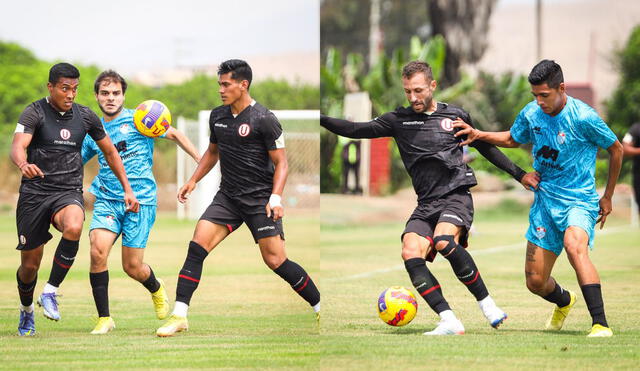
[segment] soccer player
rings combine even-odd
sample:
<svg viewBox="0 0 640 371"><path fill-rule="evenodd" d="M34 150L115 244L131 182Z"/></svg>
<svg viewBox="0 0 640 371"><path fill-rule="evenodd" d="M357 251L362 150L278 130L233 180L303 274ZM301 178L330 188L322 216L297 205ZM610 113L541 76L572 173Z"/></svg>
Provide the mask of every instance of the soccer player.
<svg viewBox="0 0 640 371"><path fill-rule="evenodd" d="M29 104L20 116L15 132L10 157L23 174L16 214L18 238L18 249L21 253L21 264L16 275L21 305L18 331L21 336L35 334L33 295L44 246L53 237L49 232L50 224L63 233L55 253L49 279L37 303L44 308L44 316L57 322L60 318L57 300L57 290L75 260L84 219L84 208L82 192L83 180L83 167L81 155L81 145L87 133L93 138L125 191L121 196L128 211L138 212L139 204L129 184L120 158L110 139L106 134L99 119L89 108L74 103L80 75L76 67L67 63L60 63L50 67L48 84L49 96Z"/></svg>
<svg viewBox="0 0 640 371"><path fill-rule="evenodd" d="M432 262L438 252L448 260L458 279L466 286L476 299L483 313L491 325L496 328L508 317L493 301L471 256L466 250L468 234L473 215L473 203L469 188L477 184L473 171L463 162L463 149L458 144L462 141L454 136L453 121L460 117L466 122L472 122L469 114L460 108L434 100L433 95L438 83L433 78L431 67L426 62L414 61L403 67L402 80L406 97L410 105L382 115L369 122L356 122L321 116L321 125L334 133L351 138L393 137L396 141L404 164L409 174L418 197L418 204L408 221L401 237L404 264L414 287L441 319L437 327L424 335L455 335L464 333L464 326L456 316L443 296L438 282L426 265L426 261ZM510 161L495 146L482 142L472 144L483 156L526 186L530 183L530 177L524 178L525 172Z"/></svg>
<svg viewBox="0 0 640 371"><path fill-rule="evenodd" d="M635 123L630 128L623 138L623 144L624 156L633 158L632 168L633 184L635 200L640 212L640 123Z"/></svg>
<svg viewBox="0 0 640 371"><path fill-rule="evenodd" d="M115 328L115 323L110 315L108 296L109 275L107 261L109 253L118 236L122 234L122 267L128 275L142 284L151 294L157 318L166 319L170 308L163 281L156 278L150 266L143 262L144 252L150 231L154 223L156 214L156 183L152 172L154 139L145 136L135 129L133 118L134 110L124 108L127 83L123 77L113 70L108 70L101 73L97 78L94 85L94 91L100 108L103 113L102 124L115 146L122 160L135 194L140 203L140 211L136 213L126 212L122 197L124 191L113 172L109 168L95 141L86 137L82 147L82 156L85 163L97 154L100 169L89 190L96 198L90 230L91 256L90 279L94 299L99 316L97 324L91 334L105 334ZM184 134L171 127L161 137L172 140L198 163L199 156L194 146Z"/></svg>
<svg viewBox="0 0 640 371"><path fill-rule="evenodd" d="M157 330L157 335L162 337L171 336L188 328L187 313L191 298L200 281L204 261L208 254L231 233L246 223L258 245L265 264L288 283L305 300L311 305L319 318L320 294L313 281L301 266L288 259L285 250L282 220L284 213L281 198L287 175L287 161L282 128L274 114L251 98L249 90L252 78L252 70L245 61L233 59L224 62L219 66L218 75L219 92L223 105L213 109L210 116L210 143L197 168L187 183L178 191L178 200L184 203L199 181L220 161L222 177L220 188L213 200L196 225L193 238L189 245L186 259L178 277L176 301L172 315L166 323Z"/></svg>
<svg viewBox="0 0 640 371"><path fill-rule="evenodd" d="M593 109L583 102L566 94L562 70L558 64L551 60L543 60L534 67L528 77L535 100L526 105L520 112L510 130L503 132L483 132L457 121L454 126L462 129L455 135L468 135L463 144L476 140L482 140L503 147L516 147L528 143L533 143L534 168L536 172L535 197L529 215L530 225L526 234L527 244L525 271L527 287L531 292L556 305L545 327L549 330L561 330L567 315L578 299L576 294L561 287L551 275L555 261L564 248L573 268L592 319L592 328L588 337L608 337L613 335L606 320L599 276L589 257L589 248L593 248L594 226L601 221L601 229L612 209L612 197L620 170L623 152L622 146L614 134ZM610 153L608 180L603 196L599 199L595 186L595 163L598 147L606 149Z"/></svg>

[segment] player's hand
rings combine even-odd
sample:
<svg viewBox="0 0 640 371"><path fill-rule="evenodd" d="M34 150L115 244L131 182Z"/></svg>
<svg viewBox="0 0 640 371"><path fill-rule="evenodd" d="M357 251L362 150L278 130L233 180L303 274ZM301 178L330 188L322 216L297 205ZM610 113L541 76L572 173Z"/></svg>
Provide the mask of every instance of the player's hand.
<svg viewBox="0 0 640 371"><path fill-rule="evenodd" d="M607 216L611 213L612 209L612 203L611 199L606 197L602 197L599 202L600 209L599 213L600 217L596 220L596 224L600 222L600 229L603 229Z"/></svg>
<svg viewBox="0 0 640 371"><path fill-rule="evenodd" d="M480 134L480 131L474 128L460 118L456 118L453 122L453 127L461 129L454 134L455 137L459 137L465 135L467 136L467 139L460 143L459 142L459 146L467 145L477 140Z"/></svg>
<svg viewBox="0 0 640 371"><path fill-rule="evenodd" d="M535 172L530 172L525 174L520 181L523 186L526 190L535 191L539 188L538 187L540 180L540 175L539 173L534 171Z"/></svg>
<svg viewBox="0 0 640 371"><path fill-rule="evenodd" d="M34 164L26 163L26 162L21 165L20 169L23 176L29 179L36 177L44 178L44 174L38 166Z"/></svg>
<svg viewBox="0 0 640 371"><path fill-rule="evenodd" d="M284 215L284 210L281 204L281 196L276 194L272 194L269 199L269 201L265 207L267 217L271 218L275 221L281 219Z"/></svg>
<svg viewBox="0 0 640 371"><path fill-rule="evenodd" d="M177 198L179 202L184 204L188 199L191 193L195 188L196 184L193 182L187 182L186 184L182 186L178 192L177 197Z"/></svg>
<svg viewBox="0 0 640 371"><path fill-rule="evenodd" d="M140 205L139 202L133 193L133 192L129 191L125 193L124 200L126 208L126 212L130 211L135 213L139 212Z"/></svg>

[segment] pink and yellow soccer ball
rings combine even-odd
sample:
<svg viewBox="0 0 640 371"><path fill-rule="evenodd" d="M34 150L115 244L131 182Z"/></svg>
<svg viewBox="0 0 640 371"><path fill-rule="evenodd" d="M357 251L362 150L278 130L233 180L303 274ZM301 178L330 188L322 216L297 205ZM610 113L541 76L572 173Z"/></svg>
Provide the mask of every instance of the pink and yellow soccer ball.
<svg viewBox="0 0 640 371"><path fill-rule="evenodd" d="M418 307L416 299L412 292L401 286L393 286L383 291L378 299L377 307L379 316L386 324L393 326L403 326L411 322L414 318L417 312L417 307Z"/></svg>
<svg viewBox="0 0 640 371"><path fill-rule="evenodd" d="M157 137L163 135L169 128L171 124L171 114L168 108L162 102L155 100L146 100L137 106L133 115L134 124L137 130L142 134L148 137Z"/></svg>

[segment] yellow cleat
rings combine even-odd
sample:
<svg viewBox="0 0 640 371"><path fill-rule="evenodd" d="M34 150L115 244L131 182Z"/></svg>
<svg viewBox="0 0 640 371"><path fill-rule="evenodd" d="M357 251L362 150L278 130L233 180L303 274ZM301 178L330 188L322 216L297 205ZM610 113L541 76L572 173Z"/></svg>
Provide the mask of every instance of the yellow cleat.
<svg viewBox="0 0 640 371"><path fill-rule="evenodd" d="M572 292L567 290L570 296L570 303L563 307L558 307L557 305L552 314L551 318L547 321L546 326L546 330L551 330L556 331L560 330L563 326L565 320L570 311L575 304L577 300L577 295Z"/></svg>
<svg viewBox="0 0 640 371"><path fill-rule="evenodd" d="M152 299L157 318L160 319L164 319L168 317L169 311L169 302L164 283L161 279L157 279L160 284L160 288L156 292L152 293Z"/></svg>
<svg viewBox="0 0 640 371"><path fill-rule="evenodd" d="M599 324L594 324L590 332L587 336L588 337L609 337L613 336L613 333L611 329L607 327L603 326Z"/></svg>
<svg viewBox="0 0 640 371"><path fill-rule="evenodd" d="M99 317L96 326L90 334L105 334L116 328L114 320L110 317Z"/></svg>
<svg viewBox="0 0 640 371"><path fill-rule="evenodd" d="M174 335L175 333L188 330L188 322L186 317L180 317L173 314L166 323L156 331L157 336L162 337L169 337Z"/></svg>

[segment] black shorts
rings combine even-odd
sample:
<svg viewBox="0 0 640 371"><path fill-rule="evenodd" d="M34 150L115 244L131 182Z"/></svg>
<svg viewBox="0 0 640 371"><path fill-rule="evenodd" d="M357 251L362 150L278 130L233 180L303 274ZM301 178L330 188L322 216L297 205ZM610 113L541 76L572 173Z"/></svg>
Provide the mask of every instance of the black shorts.
<svg viewBox="0 0 640 371"><path fill-rule="evenodd" d="M253 198L243 201L230 197L219 191L214 198L212 202L202 215L200 220L205 220L217 224L225 226L232 232L240 227L244 221L252 233L255 242L257 243L259 239L279 235L284 241L284 235L282 223L282 218L274 222L272 218L267 217L265 207L268 202L269 197L260 198L260 199Z"/></svg>
<svg viewBox="0 0 640 371"><path fill-rule="evenodd" d="M45 195L37 194L21 193L17 204L16 215L18 238L17 250L31 250L39 246L48 242L53 236L49 233L49 228L53 221L53 218L57 212L66 206L76 204L84 210L83 196L82 192L74 191L66 191Z"/></svg>
<svg viewBox="0 0 640 371"><path fill-rule="evenodd" d="M474 211L471 193L466 189L455 191L446 195L439 199L425 203L419 204L411 215L401 236L401 241L405 233L413 232L429 240L433 246L433 233L437 224L443 222L451 223L457 226L463 227L459 242L461 246L467 247L468 232L472 224ZM433 247L426 257L426 261L433 262L437 252Z"/></svg>

